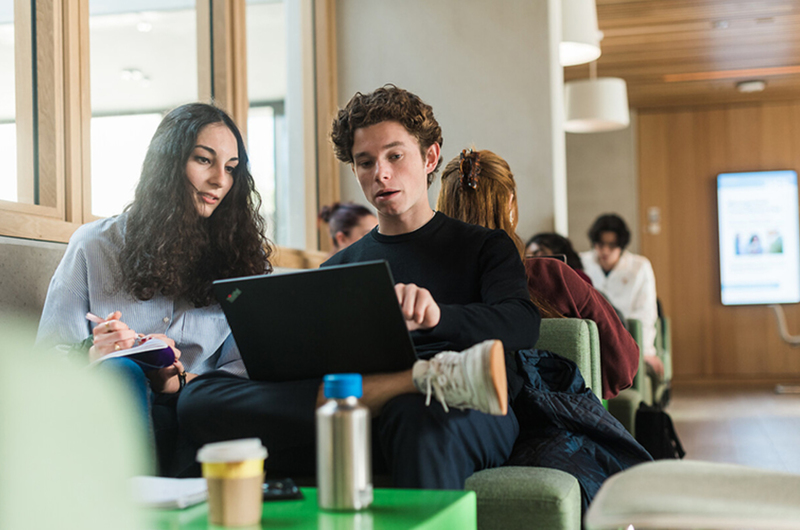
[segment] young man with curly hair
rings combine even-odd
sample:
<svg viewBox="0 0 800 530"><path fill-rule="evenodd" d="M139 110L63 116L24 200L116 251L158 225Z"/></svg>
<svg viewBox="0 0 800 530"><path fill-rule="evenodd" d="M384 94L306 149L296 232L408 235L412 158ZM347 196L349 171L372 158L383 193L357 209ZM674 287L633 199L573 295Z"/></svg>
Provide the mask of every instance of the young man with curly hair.
<svg viewBox="0 0 800 530"><path fill-rule="evenodd" d="M338 160L350 164L366 198L378 211L378 226L356 243L329 259L323 266L383 259L389 262L396 285L397 296L420 359L411 372L379 377L379 399L370 404L376 416L378 436L395 484L400 487L463 488L464 482L474 471L502 465L509 456L520 427L508 402L522 386L522 378L514 373L513 351L534 347L541 318L528 296L524 269L513 241L501 230L491 230L457 221L431 209L426 193L441 163L442 134L431 107L408 91L389 85L368 94L357 93L335 118L331 135ZM481 186L479 168L462 168L476 185ZM432 391L441 403L429 405ZM497 396L497 403L488 407L483 404Z"/></svg>
<svg viewBox="0 0 800 530"><path fill-rule="evenodd" d="M502 465L508 459L520 428L508 400L522 388L522 377L505 368L517 366L511 356L514 350L532 348L537 340L540 318L528 295L525 273L515 245L505 232L466 224L432 211L426 192L439 166L442 135L431 108L410 92L389 85L366 95L357 93L334 121L332 136L337 157L351 165L369 202L378 210L379 226L328 260L323 266L379 259L388 260L396 282L396 293L420 358L410 371L364 376L362 402L373 411L374 469L390 471L395 488L460 489L473 472ZM320 380L274 383L218 374L188 386L177 407L181 425L196 444L257 435L268 448L270 473L302 474L314 470L314 409L324 402Z"/></svg>

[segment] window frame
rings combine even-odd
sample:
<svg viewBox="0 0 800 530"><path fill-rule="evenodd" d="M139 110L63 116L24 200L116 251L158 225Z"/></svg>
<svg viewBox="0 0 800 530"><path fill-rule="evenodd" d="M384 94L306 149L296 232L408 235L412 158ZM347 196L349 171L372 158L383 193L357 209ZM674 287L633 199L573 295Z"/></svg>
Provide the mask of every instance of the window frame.
<svg viewBox="0 0 800 530"><path fill-rule="evenodd" d="M0 201L0 235L65 243L81 224L97 219L91 212L91 172L90 139L91 107L89 49L89 0L15 0L15 58L17 109L18 180L31 187L38 164L40 204ZM317 169L308 176L304 217L306 224L305 248L281 253L290 256L292 265L316 265L330 246L329 239L316 221L320 204L329 204L340 199L338 166L328 141L329 127L336 111L335 0L299 0L304 13L303 38L310 43L303 62L312 66L305 82L312 96L303 102L314 130L304 138L304 166ZM197 0L198 54L198 100L215 103L229 112L246 136L248 110L245 18L246 0ZM32 71L33 47L20 46L18 42L32 42L34 5L35 5L36 65L37 82L33 87L32 76L18 74ZM34 121L33 108L39 109Z"/></svg>

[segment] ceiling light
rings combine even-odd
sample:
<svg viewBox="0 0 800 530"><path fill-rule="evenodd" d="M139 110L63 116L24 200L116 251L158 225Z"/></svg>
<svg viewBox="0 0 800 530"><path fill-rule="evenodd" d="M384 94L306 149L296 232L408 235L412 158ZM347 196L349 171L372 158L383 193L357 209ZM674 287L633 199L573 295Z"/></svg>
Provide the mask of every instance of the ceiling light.
<svg viewBox="0 0 800 530"><path fill-rule="evenodd" d="M749 93L760 92L764 90L766 86L766 82L763 80L750 80L746 81L741 81L736 84L736 88L739 92L744 93Z"/></svg>
<svg viewBox="0 0 800 530"><path fill-rule="evenodd" d="M598 78L593 78L571 81L565 84L565 116L564 128L566 132L579 133L604 132L622 129L628 126L630 122L626 83L623 79L610 77Z"/></svg>
<svg viewBox="0 0 800 530"><path fill-rule="evenodd" d="M595 0L562 0L562 35L559 47L560 60L561 66L569 66L587 63L595 60L601 55L600 44L602 33L598 30L597 15Z"/></svg>

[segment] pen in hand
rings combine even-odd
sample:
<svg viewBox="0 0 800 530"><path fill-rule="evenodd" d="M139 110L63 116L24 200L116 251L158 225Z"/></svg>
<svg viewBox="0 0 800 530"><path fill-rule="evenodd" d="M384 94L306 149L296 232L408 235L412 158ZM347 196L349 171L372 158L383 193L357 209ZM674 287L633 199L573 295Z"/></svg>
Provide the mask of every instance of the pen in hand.
<svg viewBox="0 0 800 530"><path fill-rule="evenodd" d="M85 316L86 319L97 324L102 324L105 320L98 316L90 312L87 312Z"/></svg>
<svg viewBox="0 0 800 530"><path fill-rule="evenodd" d="M110 314L104 319L88 311L85 316L86 319L94 323L99 325L103 323L108 323L117 312L115 311ZM134 347L147 341L147 337L139 332L134 339ZM116 347L115 349L117 350L120 348Z"/></svg>

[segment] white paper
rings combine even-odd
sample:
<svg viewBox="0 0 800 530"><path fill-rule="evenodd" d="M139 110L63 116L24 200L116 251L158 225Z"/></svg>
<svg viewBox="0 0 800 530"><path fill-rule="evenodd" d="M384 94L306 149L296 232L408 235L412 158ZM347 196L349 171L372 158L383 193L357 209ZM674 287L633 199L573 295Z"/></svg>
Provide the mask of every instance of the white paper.
<svg viewBox="0 0 800 530"><path fill-rule="evenodd" d="M163 349L169 347L165 342L160 339L155 338L151 338L144 343L131 348L117 351L110 353L93 361L89 366L92 366L99 363L113 358L124 357L139 353Z"/></svg>
<svg viewBox="0 0 800 530"><path fill-rule="evenodd" d="M131 488L134 501L139 505L152 508L173 509L182 509L207 500L207 484L205 478L197 478L181 479L147 476L138 476L131 479Z"/></svg>

